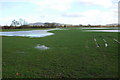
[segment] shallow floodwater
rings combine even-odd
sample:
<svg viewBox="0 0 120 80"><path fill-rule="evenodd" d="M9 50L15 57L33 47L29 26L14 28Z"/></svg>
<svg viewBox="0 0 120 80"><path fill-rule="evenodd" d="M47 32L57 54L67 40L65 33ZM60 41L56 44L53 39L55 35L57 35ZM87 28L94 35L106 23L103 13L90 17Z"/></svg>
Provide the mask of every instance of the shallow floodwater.
<svg viewBox="0 0 120 80"><path fill-rule="evenodd" d="M119 29L120 31L120 28L118 27L82 27L79 29L84 29L82 30L87 29L102 29L102 30L107 29L110 30L108 29L113 30L118 30Z"/></svg>
<svg viewBox="0 0 120 80"><path fill-rule="evenodd" d="M38 45L34 47L41 50L46 50L50 48L44 45L36 44Z"/></svg>
<svg viewBox="0 0 120 80"><path fill-rule="evenodd" d="M80 29L109 29L111 28L101 27L83 27Z"/></svg>
<svg viewBox="0 0 120 80"><path fill-rule="evenodd" d="M28 37L32 37L30 38L35 37L43 37L47 36L54 35L54 33L51 33L47 31L55 30L59 30L59 28L54 28L56 29L52 29L42 30L38 30L24 31L18 31L4 32L0 32L0 36L17 36Z"/></svg>
<svg viewBox="0 0 120 80"><path fill-rule="evenodd" d="M92 32L120 32L120 30L85 30L83 31Z"/></svg>

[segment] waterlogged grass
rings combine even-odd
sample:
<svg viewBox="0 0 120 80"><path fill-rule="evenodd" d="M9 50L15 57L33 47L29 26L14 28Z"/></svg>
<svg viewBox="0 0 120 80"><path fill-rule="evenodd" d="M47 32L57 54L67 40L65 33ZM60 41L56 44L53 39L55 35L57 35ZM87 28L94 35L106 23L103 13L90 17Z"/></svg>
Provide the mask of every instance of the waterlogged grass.
<svg viewBox="0 0 120 80"><path fill-rule="evenodd" d="M83 32L82 33L80 29L73 28L68 29L70 30L61 30L49 31L55 33L55 35L50 36L41 38L37 38L17 37L2 37L3 40L2 45L3 52L2 56L3 70L2 76L3 74L3 78L65 78L63 77L70 78L114 78L118 77L117 72L118 74L118 43L117 43L111 39L114 38L118 39L117 33L110 33L100 32L102 33L96 32ZM50 48L51 49L45 50L41 50L34 48L37 44L45 45L46 46ZM100 46L98 49L96 46L94 40L95 37L97 41ZM104 43L103 38L108 42L108 47L104 47Z"/></svg>

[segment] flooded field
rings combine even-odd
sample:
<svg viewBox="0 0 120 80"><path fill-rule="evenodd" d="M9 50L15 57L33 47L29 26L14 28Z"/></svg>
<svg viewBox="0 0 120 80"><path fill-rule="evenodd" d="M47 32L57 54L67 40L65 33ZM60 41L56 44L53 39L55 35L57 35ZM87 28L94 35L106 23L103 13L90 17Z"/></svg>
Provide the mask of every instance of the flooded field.
<svg viewBox="0 0 120 80"><path fill-rule="evenodd" d="M54 28L56 29L37 30L23 31L23 29L19 29L22 31L12 31L8 31L0 32L0 35L4 35L2 37L2 63L3 75L2 73L3 78L51 78L62 78L60 77L67 78L80 78L78 77L85 78L89 78L87 77L94 78L107 78L109 77L114 78L118 77L118 53L120 42L118 38L118 33L116 28L116 30L112 30L100 29L90 30L89 28L89 31L81 29L75 28L63 28L59 29ZM50 37L45 37L45 36L49 36ZM52 36L49 35L54 35ZM22 37L19 36L24 36ZM31 38L28 37L33 37ZM15 74L20 74L18 75Z"/></svg>
<svg viewBox="0 0 120 80"><path fill-rule="evenodd" d="M70 29L65 29L55 28L53 29L42 30L38 30L24 31L16 31L4 32L0 32L0 36L16 36L29 37L33 38L34 37L43 37L47 36L54 35L54 33L51 33L47 31L58 30L68 30ZM120 32L120 30L118 30L117 29L118 28L107 28L99 27L101 28L92 27L88 28L90 27L86 28L85 27L83 28L79 28L82 30L86 32ZM113 30L103 30L105 29L113 29ZM95 30L90 30L93 29ZM115 31L114 29L116 29ZM100 29L100 30L99 31L99 29ZM101 31L101 29L102 29L102 30Z"/></svg>

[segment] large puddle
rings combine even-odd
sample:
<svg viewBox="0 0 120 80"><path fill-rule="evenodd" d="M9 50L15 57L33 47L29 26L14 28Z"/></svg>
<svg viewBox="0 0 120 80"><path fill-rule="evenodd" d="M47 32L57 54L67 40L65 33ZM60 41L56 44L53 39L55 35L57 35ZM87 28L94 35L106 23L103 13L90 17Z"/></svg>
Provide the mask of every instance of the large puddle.
<svg viewBox="0 0 120 80"><path fill-rule="evenodd" d="M86 32L120 32L120 29L117 27L83 27L79 28Z"/></svg>
<svg viewBox="0 0 120 80"><path fill-rule="evenodd" d="M55 30L59 30L59 28L55 28L53 29L42 30L38 30L24 31L18 31L4 32L0 32L0 36L17 36L28 37L32 37L30 38L35 37L43 37L47 36L54 35L54 33L47 32L50 31Z"/></svg>
<svg viewBox="0 0 120 80"><path fill-rule="evenodd" d="M92 32L120 32L120 30L85 30L83 31Z"/></svg>
<svg viewBox="0 0 120 80"><path fill-rule="evenodd" d="M111 28L101 27L83 27L81 28L79 29L109 29Z"/></svg>
<svg viewBox="0 0 120 80"><path fill-rule="evenodd" d="M50 48L44 45L36 44L38 45L34 47L41 50L46 50Z"/></svg>

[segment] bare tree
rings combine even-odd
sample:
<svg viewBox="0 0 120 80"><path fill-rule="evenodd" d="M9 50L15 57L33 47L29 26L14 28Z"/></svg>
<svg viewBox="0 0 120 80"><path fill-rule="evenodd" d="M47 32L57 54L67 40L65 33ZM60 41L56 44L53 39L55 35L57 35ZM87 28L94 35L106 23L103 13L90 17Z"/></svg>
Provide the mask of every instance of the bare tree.
<svg viewBox="0 0 120 80"><path fill-rule="evenodd" d="M81 27L84 25L80 24L78 25Z"/></svg>
<svg viewBox="0 0 120 80"><path fill-rule="evenodd" d="M15 26L15 27L19 25L21 23L17 22L19 21L13 20L11 24L11 26Z"/></svg>
<svg viewBox="0 0 120 80"><path fill-rule="evenodd" d="M27 25L27 22L23 19L20 18L19 20L20 26Z"/></svg>
<svg viewBox="0 0 120 80"><path fill-rule="evenodd" d="M86 26L91 27L91 25L89 24Z"/></svg>

